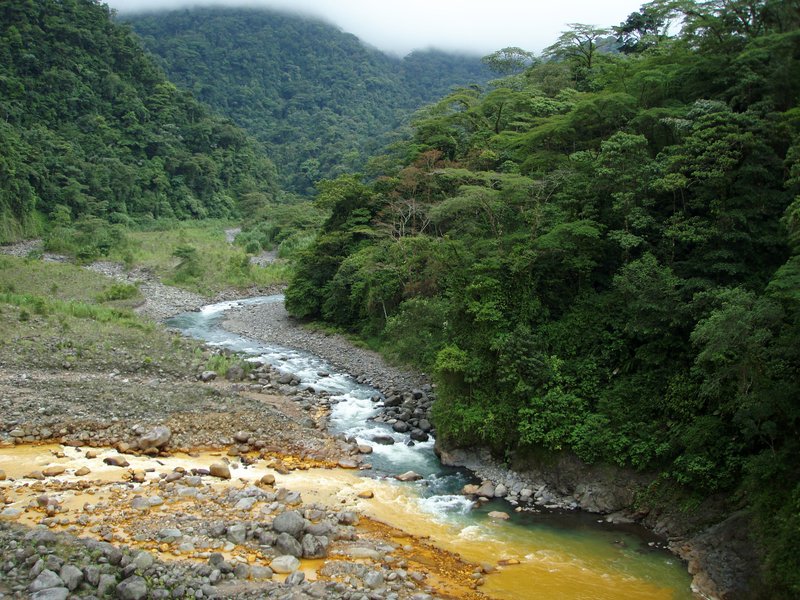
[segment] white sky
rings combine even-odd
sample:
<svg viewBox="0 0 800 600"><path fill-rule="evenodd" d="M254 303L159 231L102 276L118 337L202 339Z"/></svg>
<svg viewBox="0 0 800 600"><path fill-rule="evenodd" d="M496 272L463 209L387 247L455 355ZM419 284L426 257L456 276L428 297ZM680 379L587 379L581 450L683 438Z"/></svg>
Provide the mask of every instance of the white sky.
<svg viewBox="0 0 800 600"><path fill-rule="evenodd" d="M240 0L106 0L109 6L123 14L136 11L148 11L204 5L243 6L263 6L306 13L324 18L369 44L387 52L404 55L412 50L433 47L446 50L485 54L504 47L517 46L537 53L554 42L567 23L578 22L604 27L618 25L632 12L636 11L645 0L557 0L546 2L537 0Z"/></svg>

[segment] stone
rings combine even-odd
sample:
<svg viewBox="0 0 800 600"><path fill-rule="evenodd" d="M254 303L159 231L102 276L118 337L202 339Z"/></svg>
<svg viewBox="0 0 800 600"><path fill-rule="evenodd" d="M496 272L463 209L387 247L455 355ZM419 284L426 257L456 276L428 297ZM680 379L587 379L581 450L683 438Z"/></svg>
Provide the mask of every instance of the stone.
<svg viewBox="0 0 800 600"><path fill-rule="evenodd" d="M303 555L303 549L299 541L287 533L280 533L277 538L275 544L275 550L282 555L289 555L299 557Z"/></svg>
<svg viewBox="0 0 800 600"><path fill-rule="evenodd" d="M121 600L141 600L147 597L148 591L147 581L139 576L132 576L118 584L116 587L116 591L117 597Z"/></svg>
<svg viewBox="0 0 800 600"><path fill-rule="evenodd" d="M291 573L300 567L300 562L296 557L289 555L282 555L273 559L270 564L270 568L274 573L285 574Z"/></svg>
<svg viewBox="0 0 800 600"><path fill-rule="evenodd" d="M40 480L40 481L45 479L45 477L42 471L38 470L35 470L25 475L24 478L29 479Z"/></svg>
<svg viewBox="0 0 800 600"><path fill-rule="evenodd" d="M96 595L101 598L110 595L117 585L116 579L113 575L109 574L101 574L97 586L97 591Z"/></svg>
<svg viewBox="0 0 800 600"><path fill-rule="evenodd" d="M212 464L209 468L209 474L214 477L222 479L231 479L231 475L230 470L227 464L221 462L217 462Z"/></svg>
<svg viewBox="0 0 800 600"><path fill-rule="evenodd" d="M75 471L74 475L80 477L87 475L91 473L91 471L88 467L84 466L82 467L81 467Z"/></svg>
<svg viewBox="0 0 800 600"><path fill-rule="evenodd" d="M138 571L143 572L150 568L154 563L154 557L150 553L145 551L141 551L133 559L132 563Z"/></svg>
<svg viewBox="0 0 800 600"><path fill-rule="evenodd" d="M252 565L250 569L250 575L251 579L256 580L263 580L272 579L273 575L273 571L269 567L258 565Z"/></svg>
<svg viewBox="0 0 800 600"><path fill-rule="evenodd" d="M301 584L305 579L305 573L301 571L294 571L287 577L285 581L285 585L289 586L293 586Z"/></svg>
<svg viewBox="0 0 800 600"><path fill-rule="evenodd" d="M225 378L229 381L234 382L242 381L245 377L245 373L244 369L239 365L235 364L230 366L227 370L225 374Z"/></svg>
<svg viewBox="0 0 800 600"><path fill-rule="evenodd" d="M428 433L432 430L432 426L430 422L426 419L420 419L418 424L418 428L424 432Z"/></svg>
<svg viewBox="0 0 800 600"><path fill-rule="evenodd" d="M0 469L0 481L2 481L6 480L6 474L4 470Z"/></svg>
<svg viewBox="0 0 800 600"><path fill-rule="evenodd" d="M158 536L161 541L169 543L177 540L182 538L183 534L179 529L175 528L165 528L158 531Z"/></svg>
<svg viewBox="0 0 800 600"><path fill-rule="evenodd" d="M323 558L327 556L330 542L326 536L316 536L309 534L303 536L301 547L303 558Z"/></svg>
<svg viewBox="0 0 800 600"><path fill-rule="evenodd" d="M408 471L404 473L396 476L395 475L395 479L404 482L410 482L420 480L424 478L417 473L413 471Z"/></svg>
<svg viewBox="0 0 800 600"><path fill-rule="evenodd" d="M217 375L218 374L214 371L208 370L207 371L203 371L200 376L200 380L203 382L210 382L216 379Z"/></svg>
<svg viewBox="0 0 800 600"><path fill-rule="evenodd" d="M66 468L62 465L54 465L43 469L42 474L46 477L54 477L62 474L66 472Z"/></svg>
<svg viewBox="0 0 800 600"><path fill-rule="evenodd" d="M466 484L462 489L462 494L468 496L473 496L477 495L479 490L479 486L474 484Z"/></svg>
<svg viewBox="0 0 800 600"><path fill-rule="evenodd" d="M365 490L358 493L356 497L363 499L370 499L374 498L374 492L371 490Z"/></svg>
<svg viewBox="0 0 800 600"><path fill-rule="evenodd" d="M54 571L45 568L34 580L27 589L31 592L36 592L51 588L64 587L64 582Z"/></svg>
<svg viewBox="0 0 800 600"><path fill-rule="evenodd" d="M305 520L299 512L294 510L290 510L282 513L275 517L272 524L273 529L277 534L286 533L298 540L305 526Z"/></svg>
<svg viewBox="0 0 800 600"><path fill-rule="evenodd" d="M259 499L252 497L242 498L234 505L234 510L245 511L250 511Z"/></svg>
<svg viewBox="0 0 800 600"><path fill-rule="evenodd" d="M347 469L358 469L359 463L355 460L347 458L343 458L338 460L337 464L340 468Z"/></svg>
<svg viewBox="0 0 800 600"><path fill-rule="evenodd" d="M348 526L357 524L359 520L358 516L355 512L351 511L343 511L337 514L337 520L339 524Z"/></svg>
<svg viewBox="0 0 800 600"><path fill-rule="evenodd" d="M392 424L392 429L396 432L401 433L405 433L409 431L410 427L405 421L399 420Z"/></svg>
<svg viewBox="0 0 800 600"><path fill-rule="evenodd" d="M226 533L226 538L231 542L235 544L240 545L244 543L246 539L247 529L246 525L239 523L229 526Z"/></svg>
<svg viewBox="0 0 800 600"><path fill-rule="evenodd" d="M12 521L17 520L21 516L23 512L20 508L8 507L0 511L0 521Z"/></svg>
<svg viewBox="0 0 800 600"><path fill-rule="evenodd" d="M50 588L36 592L30 595L31 600L65 600L69 597L70 591L67 587L56 587L54 588Z"/></svg>
<svg viewBox="0 0 800 600"><path fill-rule="evenodd" d="M373 449L372 446L367 445L363 444L359 444L357 447L358 452L361 454L369 454L373 453Z"/></svg>
<svg viewBox="0 0 800 600"><path fill-rule="evenodd" d="M172 433L169 427L162 425L158 425L139 438L138 445L141 450L147 450L153 448L161 449L167 445L172 437Z"/></svg>
<svg viewBox="0 0 800 600"><path fill-rule="evenodd" d="M429 435L425 432L419 429L413 429L410 435L410 438L415 441L424 442L429 440Z"/></svg>
<svg viewBox="0 0 800 600"><path fill-rule="evenodd" d="M510 515L508 513L501 511L491 511L488 513L488 517L494 519L502 520L506 520L510 519Z"/></svg>
<svg viewBox="0 0 800 600"><path fill-rule="evenodd" d="M261 485L267 486L271 486L275 483L275 479L274 475L270 474L265 474L260 478L259 483Z"/></svg>
<svg viewBox="0 0 800 600"><path fill-rule="evenodd" d="M69 591L75 590L82 582L85 577L82 570L70 564L64 564L60 570L59 576Z"/></svg>
<svg viewBox="0 0 800 600"><path fill-rule="evenodd" d="M493 498L495 493L495 486L489 481L484 481L477 491L477 495L483 497L489 498Z"/></svg>
<svg viewBox="0 0 800 600"><path fill-rule="evenodd" d="M382 557L381 553L375 549L361 546L348 547L344 552L346 555L353 559L367 559L377 561L381 559Z"/></svg>
<svg viewBox="0 0 800 600"><path fill-rule="evenodd" d="M389 435L375 435L370 439L374 442L383 445L393 445L395 442L394 438Z"/></svg>
<svg viewBox="0 0 800 600"><path fill-rule="evenodd" d="M124 468L129 466L128 461L122 456L118 455L116 456L107 457L102 461L106 464L112 466Z"/></svg>
<svg viewBox="0 0 800 600"><path fill-rule="evenodd" d="M506 486L503 484L498 484L495 489L494 494L494 496L498 498L502 498L506 496L508 494L508 490Z"/></svg>
<svg viewBox="0 0 800 600"><path fill-rule="evenodd" d="M384 584L384 577L381 572L375 571L369 571L364 578L364 582L369 588L376 589L382 587Z"/></svg>

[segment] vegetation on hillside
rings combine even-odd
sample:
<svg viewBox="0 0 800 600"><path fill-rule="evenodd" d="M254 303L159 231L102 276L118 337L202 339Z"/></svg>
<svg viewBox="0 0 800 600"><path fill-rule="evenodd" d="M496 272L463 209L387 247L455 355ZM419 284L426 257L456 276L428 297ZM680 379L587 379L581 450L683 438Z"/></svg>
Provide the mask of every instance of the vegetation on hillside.
<svg viewBox="0 0 800 600"><path fill-rule="evenodd" d="M0 3L0 186L0 243L40 233L46 220L53 222L52 240L57 246L79 238L72 249L83 251L87 259L104 254L121 239L124 227L135 219L226 217L235 213L238 200L255 195L270 197L276 192L274 167L257 145L230 121L214 116L210 110L168 81L127 28L113 22L107 7L92 0L35 0Z"/></svg>
<svg viewBox="0 0 800 600"><path fill-rule="evenodd" d="M490 73L476 57L456 56L434 51L417 51L400 60L365 46L358 38L324 22L301 16L265 10L237 8L195 8L184 10L124 16L159 60L173 82L193 92L194 96L233 120L264 143L277 166L283 188L302 195L313 194L316 181L363 167L366 157L378 150L407 114L450 91L452 86L486 82Z"/></svg>
<svg viewBox="0 0 800 600"><path fill-rule="evenodd" d="M609 32L577 23L547 50L554 60L532 61L483 91L467 87L450 94L417 117L412 139L381 159L385 175L370 184L351 174L321 184L318 202L332 210L314 244L304 253L285 299L296 316L323 320L381 341L388 352L434 373L439 383L434 414L441 444L451 445L488 444L500 454L520 450L572 451L587 462L608 462L660 473L660 484L697 498L724 492L734 507L754 507L770 598L800 595L800 564L793 546L800 531L800 211L800 12L797 1L647 3L616 30L619 53L597 51ZM669 36L668 22L683 22L681 33Z"/></svg>

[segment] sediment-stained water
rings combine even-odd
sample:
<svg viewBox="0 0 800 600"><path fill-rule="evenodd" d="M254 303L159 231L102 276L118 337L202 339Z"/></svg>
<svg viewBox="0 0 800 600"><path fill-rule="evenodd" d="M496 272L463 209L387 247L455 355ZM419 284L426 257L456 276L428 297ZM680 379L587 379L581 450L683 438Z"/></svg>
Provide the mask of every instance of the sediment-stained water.
<svg viewBox="0 0 800 600"><path fill-rule="evenodd" d="M171 319L168 324L196 338L246 354L297 376L304 385L329 392L337 401L330 414L330 429L355 437L361 443L369 443L375 434L393 436L394 445L375 445L370 460L373 469L362 473L339 470L311 470L291 474L290 488L303 491L304 496L326 502L344 495L357 504L362 512L412 534L427 536L441 548L460 553L466 560L485 565L497 565L498 561L509 563L487 577L483 591L495 598L592 599L642 598L675 600L692 598L689 575L681 561L663 549L653 548L657 539L641 527L609 525L595 515L578 512L515 512L500 500L478 508L457 492L468 480L468 474L442 466L433 452L433 441L407 446L407 435L394 432L388 426L368 420L379 412L371 398L380 392L358 382L316 356L303 351L251 339L225 331L219 324L232 306L283 301L282 296L267 296L206 306L199 312L187 313ZM425 477L421 482L399 483L390 476L412 469ZM511 517L508 521L488 517L491 510L506 511ZM358 491L373 491L373 499L356 499Z"/></svg>

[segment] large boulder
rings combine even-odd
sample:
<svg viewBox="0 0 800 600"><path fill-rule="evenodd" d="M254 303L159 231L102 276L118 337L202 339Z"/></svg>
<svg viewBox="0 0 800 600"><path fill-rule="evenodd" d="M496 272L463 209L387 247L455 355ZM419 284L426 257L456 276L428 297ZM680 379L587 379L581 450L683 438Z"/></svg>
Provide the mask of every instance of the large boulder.
<svg viewBox="0 0 800 600"><path fill-rule="evenodd" d="M172 437L172 433L169 427L162 425L160 425L153 428L138 439L138 445L141 450L146 450L154 448L161 449L165 447Z"/></svg>
<svg viewBox="0 0 800 600"><path fill-rule="evenodd" d="M300 539L300 535L305 527L305 520L299 512L294 510L290 510L282 513L275 517L272 524L273 529L277 534L286 533L296 539Z"/></svg>

